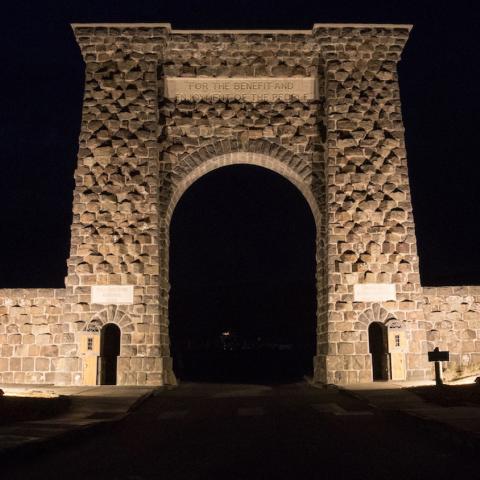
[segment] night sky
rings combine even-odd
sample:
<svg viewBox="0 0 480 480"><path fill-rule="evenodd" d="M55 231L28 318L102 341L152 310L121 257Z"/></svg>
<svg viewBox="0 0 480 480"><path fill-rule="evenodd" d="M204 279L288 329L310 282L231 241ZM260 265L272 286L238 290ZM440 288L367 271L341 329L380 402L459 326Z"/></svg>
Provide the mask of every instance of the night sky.
<svg viewBox="0 0 480 480"><path fill-rule="evenodd" d="M263 168L249 165L240 165L220 168L202 177L188 189L177 204L171 223L170 278L171 284L170 308L171 330L174 338L213 338L218 332L231 331L244 337L270 337L273 324L276 341L289 340L308 345L315 336L315 222L309 206L298 189L282 176Z"/></svg>
<svg viewBox="0 0 480 480"><path fill-rule="evenodd" d="M309 2L301 0L285 2L240 1L216 2L203 0L175 2L147 1L58 2L16 1L2 6L0 98L1 186L0 287L63 287L69 244L73 180L80 123L83 82L83 64L69 22L171 22L174 28L311 28L314 22L358 22L413 23L414 27L399 69L411 185L423 284L480 284L479 193L480 163L478 158L479 94L478 14L471 2L389 2ZM248 279L265 287L288 277L290 282L311 282L310 250L305 248L305 259L291 256L295 245L308 244L310 223L301 197L273 173L253 172L252 167L216 173L193 186L181 203L197 206L196 215L179 209L176 230L178 240L172 250L176 263L171 273L181 279L189 268L201 273L208 287L227 283L226 272L233 270L238 284ZM209 257L210 267L204 272L199 253L212 255L205 246L211 239L231 245L230 261ZM221 190L226 202L218 204L217 193L225 181L231 188ZM255 232L248 238L242 237L238 226ZM198 238L198 248L192 254L192 238ZM181 248L185 248L185 257L197 263L182 261ZM210 227L207 232L203 227L207 214ZM243 251L236 254L235 245L242 245ZM298 225L298 237L293 234L294 225ZM270 192L276 192L276 199L268 198ZM288 288L286 281L277 288Z"/></svg>

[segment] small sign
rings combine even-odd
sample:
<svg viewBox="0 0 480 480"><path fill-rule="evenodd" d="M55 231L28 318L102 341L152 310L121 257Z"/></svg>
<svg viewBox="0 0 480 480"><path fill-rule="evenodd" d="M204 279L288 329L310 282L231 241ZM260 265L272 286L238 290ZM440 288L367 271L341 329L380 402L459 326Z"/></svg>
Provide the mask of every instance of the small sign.
<svg viewBox="0 0 480 480"><path fill-rule="evenodd" d="M378 283L364 283L362 284L354 284L354 301L359 302L380 302L385 301L396 300L396 284Z"/></svg>
<svg viewBox="0 0 480 480"><path fill-rule="evenodd" d="M91 304L114 305L120 305L133 304L134 292L134 285L97 285L91 287Z"/></svg>
<svg viewBox="0 0 480 480"><path fill-rule="evenodd" d="M236 100L244 102L254 102L291 101L297 100L306 101L318 99L318 80L314 77L195 77L165 77L165 97L171 100L180 101L219 101Z"/></svg>
<svg viewBox="0 0 480 480"><path fill-rule="evenodd" d="M449 351L439 351L437 347L434 351L430 352L428 352L428 361L430 362L445 361L449 361Z"/></svg>

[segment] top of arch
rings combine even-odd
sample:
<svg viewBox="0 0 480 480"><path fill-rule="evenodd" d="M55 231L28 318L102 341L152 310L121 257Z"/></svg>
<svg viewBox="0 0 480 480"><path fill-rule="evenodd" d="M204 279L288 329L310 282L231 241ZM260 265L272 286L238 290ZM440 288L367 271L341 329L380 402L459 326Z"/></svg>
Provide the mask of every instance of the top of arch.
<svg viewBox="0 0 480 480"><path fill-rule="evenodd" d="M414 25L408 24L394 24L372 23L314 23L312 29L217 29L172 29L171 23L71 23L72 29L81 28L94 28L98 27L113 28L163 28L172 33L185 34L280 34L310 34L314 31L320 29L329 29L336 28L340 29L347 28L364 28L369 29L373 28L390 29L406 29L410 31Z"/></svg>

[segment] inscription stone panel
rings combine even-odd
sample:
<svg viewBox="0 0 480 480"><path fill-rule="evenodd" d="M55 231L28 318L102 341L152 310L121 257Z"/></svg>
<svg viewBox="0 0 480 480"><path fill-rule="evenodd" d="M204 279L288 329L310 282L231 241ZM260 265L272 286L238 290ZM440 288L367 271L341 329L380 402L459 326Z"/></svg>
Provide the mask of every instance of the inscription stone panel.
<svg viewBox="0 0 480 480"><path fill-rule="evenodd" d="M134 289L133 285L118 285L98 286L91 286L91 303L95 304L110 305L114 304L117 305L122 305L133 304L133 297Z"/></svg>
<svg viewBox="0 0 480 480"><path fill-rule="evenodd" d="M379 302L392 300L396 300L396 288L395 284L377 283L365 283L363 284L358 284L354 285L354 301L363 302Z"/></svg>
<svg viewBox="0 0 480 480"><path fill-rule="evenodd" d="M230 78L226 77L195 78L179 77L165 77L165 96L171 100L182 101L192 101L203 100L214 101L237 100L247 102L278 101L292 101L296 100L305 101L313 100L318 97L317 79L313 77L287 77L283 78L261 77Z"/></svg>

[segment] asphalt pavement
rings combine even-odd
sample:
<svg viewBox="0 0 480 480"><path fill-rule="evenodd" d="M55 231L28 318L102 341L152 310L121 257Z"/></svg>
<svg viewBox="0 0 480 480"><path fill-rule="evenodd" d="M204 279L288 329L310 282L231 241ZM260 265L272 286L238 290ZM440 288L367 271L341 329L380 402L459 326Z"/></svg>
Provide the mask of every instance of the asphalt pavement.
<svg viewBox="0 0 480 480"><path fill-rule="evenodd" d="M425 479L479 478L479 466L476 452L439 436L411 418L394 412L371 408L367 401L353 397L333 387L315 388L305 383L266 385L184 383L174 390L160 391L149 398L135 411L106 430L72 444L61 445L25 461L14 459L2 461L0 475L2 479L119 479L132 480L155 479L240 479L245 480L268 479Z"/></svg>

